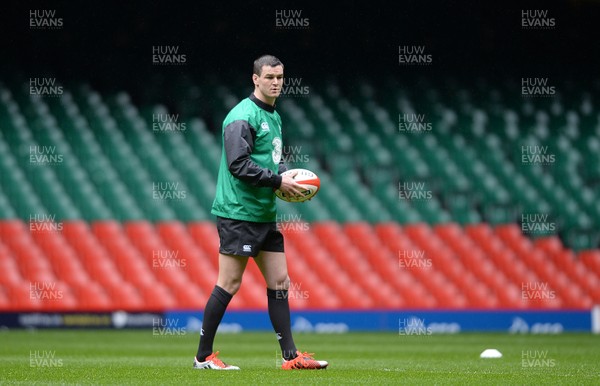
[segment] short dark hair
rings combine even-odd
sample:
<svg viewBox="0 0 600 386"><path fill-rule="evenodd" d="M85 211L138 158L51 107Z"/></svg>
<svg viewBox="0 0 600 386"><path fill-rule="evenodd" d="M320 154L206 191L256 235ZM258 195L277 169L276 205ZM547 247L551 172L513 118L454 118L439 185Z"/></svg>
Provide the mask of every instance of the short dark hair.
<svg viewBox="0 0 600 386"><path fill-rule="evenodd" d="M262 67L265 66L269 66L274 67L279 66L279 65L283 67L283 63L276 57L272 55L263 55L255 60L254 62L253 69L253 74L260 76L262 71Z"/></svg>

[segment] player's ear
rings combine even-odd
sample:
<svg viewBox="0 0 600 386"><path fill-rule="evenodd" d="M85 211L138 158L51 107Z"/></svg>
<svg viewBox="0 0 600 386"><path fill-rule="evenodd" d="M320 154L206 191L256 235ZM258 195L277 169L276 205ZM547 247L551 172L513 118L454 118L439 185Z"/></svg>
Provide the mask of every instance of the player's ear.
<svg viewBox="0 0 600 386"><path fill-rule="evenodd" d="M257 74L253 74L252 77L252 78L254 85L257 85L258 83L259 76Z"/></svg>

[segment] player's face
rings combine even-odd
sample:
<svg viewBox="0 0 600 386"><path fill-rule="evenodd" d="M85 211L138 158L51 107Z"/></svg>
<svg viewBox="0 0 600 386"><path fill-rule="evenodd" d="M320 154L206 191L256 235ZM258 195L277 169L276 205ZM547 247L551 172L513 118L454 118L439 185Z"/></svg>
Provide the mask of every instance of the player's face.
<svg viewBox="0 0 600 386"><path fill-rule="evenodd" d="M277 66L273 67L269 66L263 66L262 69L261 76L253 74L253 81L258 92L267 102L272 102L280 95L283 84L283 66Z"/></svg>

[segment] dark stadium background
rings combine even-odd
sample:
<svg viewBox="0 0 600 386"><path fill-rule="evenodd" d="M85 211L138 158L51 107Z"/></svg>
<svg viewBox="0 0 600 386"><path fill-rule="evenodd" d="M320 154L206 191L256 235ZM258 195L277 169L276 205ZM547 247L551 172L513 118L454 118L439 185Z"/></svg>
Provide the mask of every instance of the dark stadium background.
<svg viewBox="0 0 600 386"><path fill-rule="evenodd" d="M596 25L600 11L600 1L579 1L519 2L442 1L296 2L233 2L177 1L26 2L2 6L2 75L50 74L65 82L84 80L101 89L125 89L135 94L150 81L160 77L165 79L185 73L194 76L213 76L226 83L231 76L247 76L252 58L266 52L276 54L285 62L287 72L302 72L318 88L320 79L336 78L351 86L354 76L376 79L383 74L390 74L401 79L409 79L416 74L446 77L458 77L468 81L483 77L490 79L519 78L531 73L567 80L576 80L586 83L597 81L599 33ZM397 50L400 44L426 45L435 58L434 65L423 68L398 67ZM181 68L151 66L149 59L152 45L179 45L187 55L189 64ZM42 32L28 29L28 9L54 9L66 21L62 30ZM523 31L519 25L522 9L546 9L558 19L556 28L548 31ZM307 30L277 29L274 25L275 9L300 9L311 22ZM167 91L161 98L170 98Z"/></svg>

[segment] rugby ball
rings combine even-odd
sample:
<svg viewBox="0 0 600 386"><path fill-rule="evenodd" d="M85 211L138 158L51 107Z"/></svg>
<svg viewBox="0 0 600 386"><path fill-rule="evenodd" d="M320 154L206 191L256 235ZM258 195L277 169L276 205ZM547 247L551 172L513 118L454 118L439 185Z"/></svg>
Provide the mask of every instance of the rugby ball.
<svg viewBox="0 0 600 386"><path fill-rule="evenodd" d="M318 176L314 173L306 169L297 168L288 170L281 174L283 176L292 174L296 173L294 180L298 183L304 188L302 197L290 197L285 194L278 189L275 192L276 196L281 199L288 202L303 202L312 198L318 191L320 187L320 180Z"/></svg>

